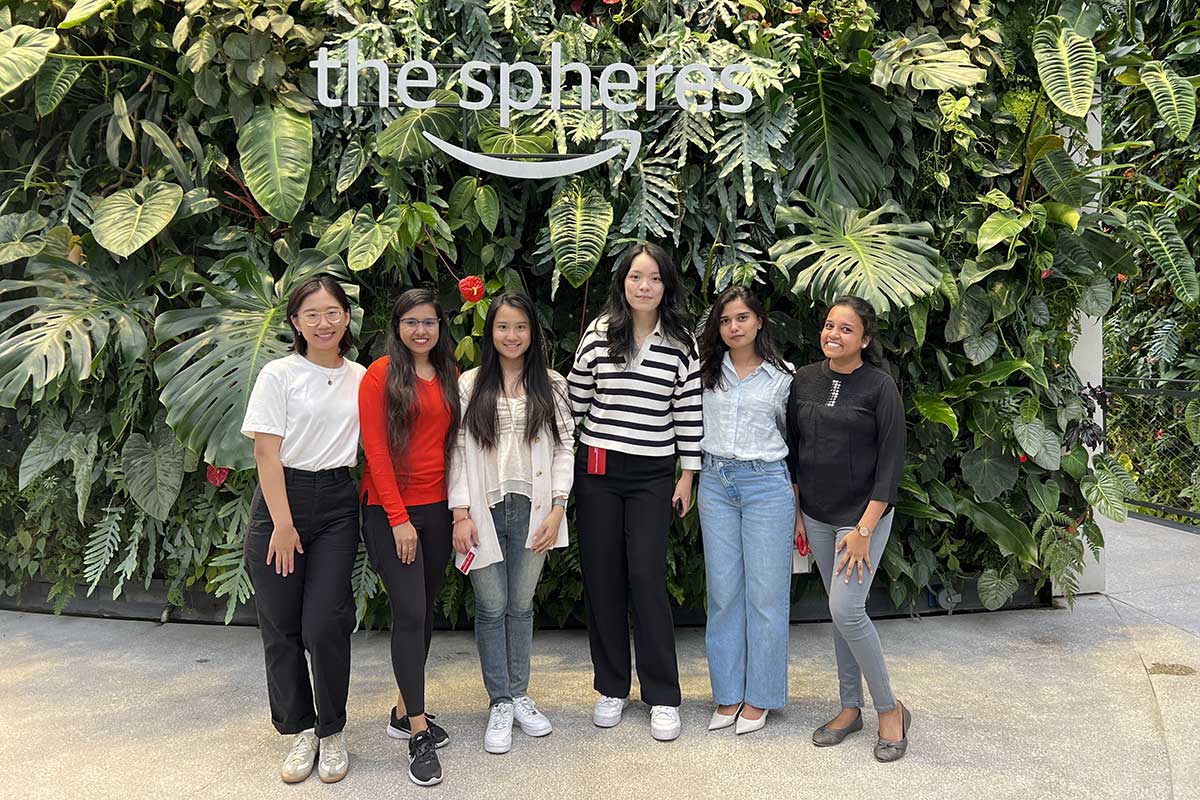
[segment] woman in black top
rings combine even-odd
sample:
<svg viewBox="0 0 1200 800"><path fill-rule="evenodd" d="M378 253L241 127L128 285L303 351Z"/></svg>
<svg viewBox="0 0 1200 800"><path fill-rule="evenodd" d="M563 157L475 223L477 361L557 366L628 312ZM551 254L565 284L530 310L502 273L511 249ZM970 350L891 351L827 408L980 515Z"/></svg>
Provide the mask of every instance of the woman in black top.
<svg viewBox="0 0 1200 800"><path fill-rule="evenodd" d="M879 761L895 761L905 754L910 713L893 697L877 633L865 610L865 601L890 532L905 455L905 425L903 407L894 378L879 366L878 325L874 309L861 298L845 296L835 301L826 318L819 341L826 359L796 371L788 403L789 456L797 502L796 537L808 540L829 593L842 711L812 735L816 746L835 745L862 728L862 677L866 678L879 719L880 732L874 755Z"/></svg>

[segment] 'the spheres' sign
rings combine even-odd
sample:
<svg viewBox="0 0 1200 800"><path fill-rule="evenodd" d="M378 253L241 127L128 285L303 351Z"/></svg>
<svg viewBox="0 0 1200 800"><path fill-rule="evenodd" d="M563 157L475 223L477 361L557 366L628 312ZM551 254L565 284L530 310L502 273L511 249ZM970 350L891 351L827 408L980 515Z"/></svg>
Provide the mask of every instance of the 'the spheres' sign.
<svg viewBox="0 0 1200 800"><path fill-rule="evenodd" d="M751 72L747 64L732 64L721 69L719 75L707 64L693 63L677 69L671 65L650 64L644 67L644 78L632 64L618 62L603 67L597 82L597 97L592 96L593 78L591 66L577 62L562 64L561 44L553 43L548 73L549 109L562 110L564 82L568 72L575 72L580 78L580 109L587 111L595 107L622 112L634 111L639 105L635 100L619 100L613 93L640 90L644 95L644 108L654 112L658 103L657 81L673 77L675 103L687 111L712 111L711 92L718 87L737 97L737 102L718 101L718 109L725 113L743 113L752 103L751 91L734 81L737 74ZM469 61L458 69L458 82L465 89L459 103L461 109L477 111L492 107L498 108L501 127L509 127L513 111L528 111L542 104L546 88L541 68L529 62L491 64L481 61ZM359 106L358 80L361 70L374 69L378 84L378 107L391 106L393 84L388 63L372 59L360 61L357 39L348 43L345 63L329 58L328 48L319 48L317 59L308 64L317 72L318 100L324 107ZM518 162L476 153L451 144L425 130L422 135L442 152L475 168L500 175L517 178L552 178L581 172L604 163L621 152L620 146L555 162ZM411 96L412 89L435 89L439 84L435 65L422 59L400 64L394 80L394 95L406 108L429 109L436 103ZM635 159L641 143L641 132L624 129L603 134L602 139L628 139L629 147L623 168L627 169ZM329 96L329 71L342 69L347 73L346 99ZM514 93L515 76L526 76L529 90L520 98ZM478 77L494 70L498 72L496 90ZM710 98L694 105L687 100L689 91Z"/></svg>

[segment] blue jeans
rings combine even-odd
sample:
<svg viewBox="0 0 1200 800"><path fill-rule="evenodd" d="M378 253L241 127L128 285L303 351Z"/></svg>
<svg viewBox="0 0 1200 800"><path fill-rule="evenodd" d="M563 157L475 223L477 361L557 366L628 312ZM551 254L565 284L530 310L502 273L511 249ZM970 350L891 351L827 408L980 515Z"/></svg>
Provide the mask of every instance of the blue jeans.
<svg viewBox="0 0 1200 800"><path fill-rule="evenodd" d="M528 689L533 628L533 597L547 555L526 548L530 522L530 499L518 494L506 494L501 502L490 508L504 560L469 572L475 595L475 631L484 683L491 705L525 695Z"/></svg>
<svg viewBox="0 0 1200 800"><path fill-rule="evenodd" d="M858 536L852 528L823 523L803 514L807 536L828 593L831 618L834 624L833 634L841 703L844 708L863 707L862 679L865 674L876 711L883 712L895 709L897 704L892 692L877 631L865 610L865 603L886 546L895 514L890 510L878 523L872 535L869 550L873 570L864 573L863 583L859 584L856 575L846 584L844 570L839 576L833 573L842 557L836 550L837 543L849 535Z"/></svg>
<svg viewBox="0 0 1200 800"><path fill-rule="evenodd" d="M791 571L795 507L794 495L785 462L743 461L705 456L699 487L698 506L701 520L707 579L707 614L706 645L713 696L718 705L733 705L743 701L764 710L786 705Z"/></svg>

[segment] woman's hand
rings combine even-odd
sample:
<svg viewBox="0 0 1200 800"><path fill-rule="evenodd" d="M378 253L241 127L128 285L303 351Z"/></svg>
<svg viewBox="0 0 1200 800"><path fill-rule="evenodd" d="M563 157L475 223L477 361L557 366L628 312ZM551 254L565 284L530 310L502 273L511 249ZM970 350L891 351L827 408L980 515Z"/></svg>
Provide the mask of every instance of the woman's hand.
<svg viewBox="0 0 1200 800"><path fill-rule="evenodd" d="M397 557L405 564L411 564L415 559L418 540L418 533L410 520L398 525L392 526L392 530L395 541Z"/></svg>
<svg viewBox="0 0 1200 800"><path fill-rule="evenodd" d="M671 500L672 506L677 512L680 517L686 516L691 506L692 499L693 473L688 470L684 470L681 477L677 483Z"/></svg>
<svg viewBox="0 0 1200 800"><path fill-rule="evenodd" d="M455 520L453 527L452 541L455 551L465 556L470 550L472 546L478 546L479 542L477 527L469 515Z"/></svg>
<svg viewBox="0 0 1200 800"><path fill-rule="evenodd" d="M544 553L552 549L557 540L559 529L566 510L560 506L554 506L534 533L531 549L537 553Z"/></svg>
<svg viewBox="0 0 1200 800"><path fill-rule="evenodd" d="M794 537L795 545L800 556L808 556L811 552L811 548L807 538L806 528L803 519L803 515L797 509L794 531Z"/></svg>
<svg viewBox="0 0 1200 800"><path fill-rule="evenodd" d="M304 553L299 535L293 523L285 526L276 526L273 531L268 546L266 564L271 565L273 560L276 573L285 577L295 571L295 562L294 553Z"/></svg>
<svg viewBox="0 0 1200 800"><path fill-rule="evenodd" d="M857 571L858 581L861 585L864 575L864 563L866 567L866 573L873 573L873 566L870 561L869 555L870 545L870 537L864 537L852 530L842 538L837 547L837 552L843 552L843 556L834 574L840 574L845 569L844 581L849 584L852 574Z"/></svg>

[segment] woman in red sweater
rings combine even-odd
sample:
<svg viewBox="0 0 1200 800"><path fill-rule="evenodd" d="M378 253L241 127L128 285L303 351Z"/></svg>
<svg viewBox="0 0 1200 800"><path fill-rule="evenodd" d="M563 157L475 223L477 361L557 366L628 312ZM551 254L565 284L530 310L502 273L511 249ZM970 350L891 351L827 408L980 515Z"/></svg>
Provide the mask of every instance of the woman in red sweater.
<svg viewBox="0 0 1200 800"><path fill-rule="evenodd" d="M446 474L451 445L455 441L460 414L457 373L446 315L430 289L412 289L401 294L392 311L386 354L369 367L359 389L359 409L366 466L362 481L362 532L370 558L387 589L392 614L391 635L392 663L399 691L397 707L392 709L388 735L409 740L409 776L418 785L433 785L441 781L441 769L435 750L448 742L448 736L424 711L424 670L431 638L433 603L442 582L452 546L452 519L447 500Z"/></svg>

